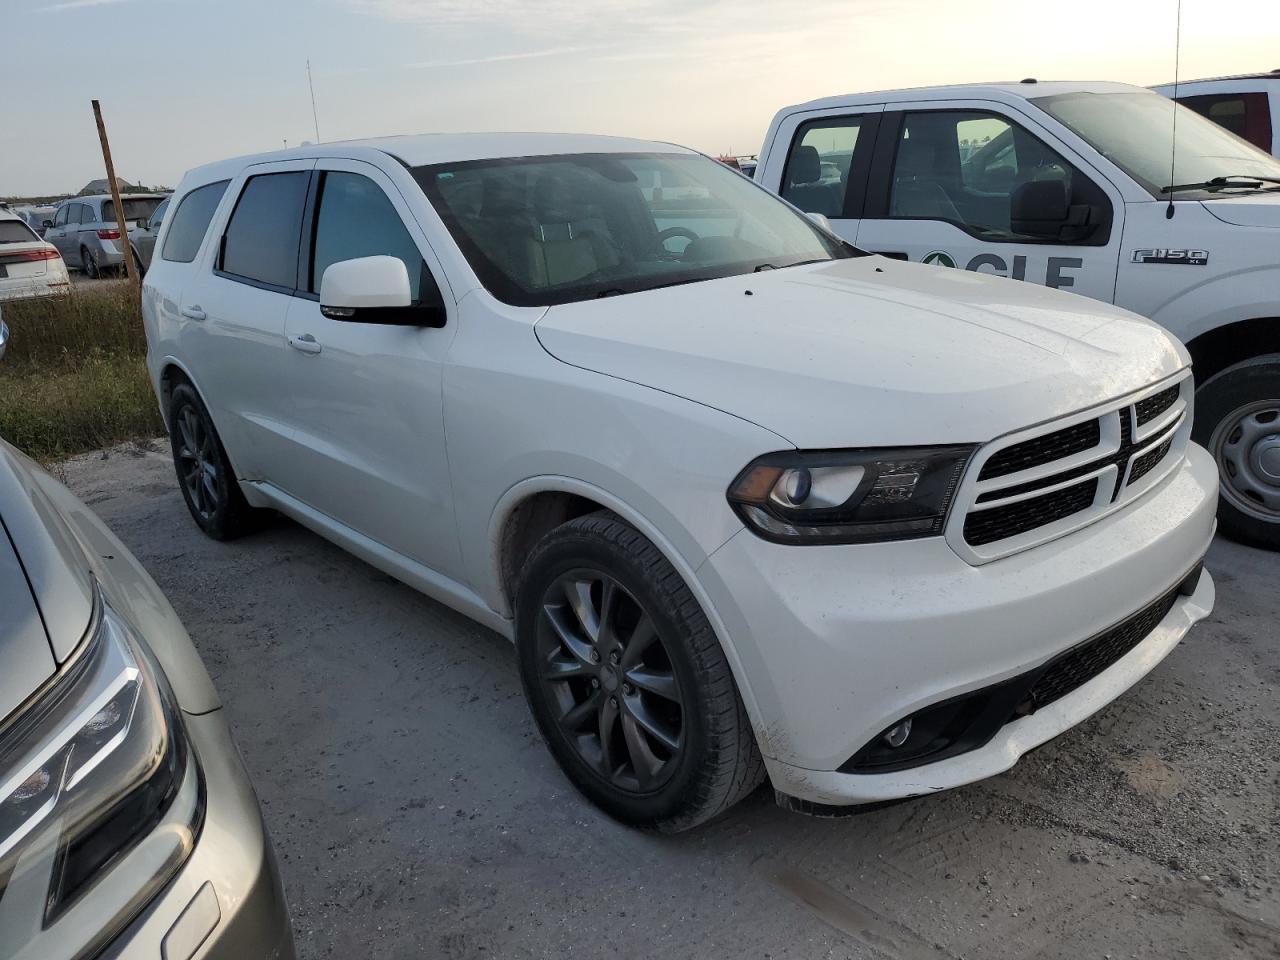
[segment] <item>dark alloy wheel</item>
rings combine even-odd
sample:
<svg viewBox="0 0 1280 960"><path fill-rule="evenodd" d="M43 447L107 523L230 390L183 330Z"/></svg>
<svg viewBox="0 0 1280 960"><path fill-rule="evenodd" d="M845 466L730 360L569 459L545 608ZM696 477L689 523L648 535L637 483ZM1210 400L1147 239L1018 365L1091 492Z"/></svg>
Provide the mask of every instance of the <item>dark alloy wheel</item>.
<svg viewBox="0 0 1280 960"><path fill-rule="evenodd" d="M552 753L570 780L603 810L629 824L676 833L719 815L764 780L763 764L742 700L720 643L688 585L652 542L616 515L602 511L570 520L542 537L524 563L515 600L516 638L522 682L532 713Z"/></svg>
<svg viewBox="0 0 1280 960"><path fill-rule="evenodd" d="M173 388L169 410L170 440L175 469L184 499L194 520L206 534L215 539L231 539L255 527L258 513L245 501L225 452L206 409L193 388L187 383L180 383Z"/></svg>
<svg viewBox="0 0 1280 960"><path fill-rule="evenodd" d="M544 592L537 636L538 657L543 665L540 680L558 713L556 720L581 757L605 782L630 793L652 792L668 781L677 766L684 743L684 704L669 652L655 625L640 604L609 572L581 567L558 578Z"/></svg>

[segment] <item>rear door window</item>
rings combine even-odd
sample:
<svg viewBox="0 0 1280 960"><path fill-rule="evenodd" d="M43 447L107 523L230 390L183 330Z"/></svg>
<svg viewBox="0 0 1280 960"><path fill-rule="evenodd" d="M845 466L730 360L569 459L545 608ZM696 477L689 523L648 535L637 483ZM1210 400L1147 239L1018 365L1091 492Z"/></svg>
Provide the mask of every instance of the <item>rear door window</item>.
<svg viewBox="0 0 1280 960"><path fill-rule="evenodd" d="M228 181L219 181L195 189L184 196L173 215L161 255L167 261L188 263L193 261L199 249L214 213L228 185Z"/></svg>
<svg viewBox="0 0 1280 960"><path fill-rule="evenodd" d="M864 122L863 117L828 117L801 125L794 138L783 176L780 195L804 212L819 213L831 218L858 217L862 211L850 207L860 205L861 191L860 172L854 163Z"/></svg>
<svg viewBox="0 0 1280 960"><path fill-rule="evenodd" d="M236 278L291 292L297 288L300 234L310 177L308 170L256 175L247 180L225 231L219 267L222 272Z"/></svg>

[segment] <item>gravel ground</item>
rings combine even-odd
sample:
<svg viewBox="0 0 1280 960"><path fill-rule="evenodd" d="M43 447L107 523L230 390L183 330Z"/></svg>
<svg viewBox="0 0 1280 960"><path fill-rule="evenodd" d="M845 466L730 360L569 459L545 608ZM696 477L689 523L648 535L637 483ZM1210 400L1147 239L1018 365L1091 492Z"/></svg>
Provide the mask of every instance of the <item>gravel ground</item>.
<svg viewBox="0 0 1280 960"><path fill-rule="evenodd" d="M781 811L765 789L710 826L670 839L619 827L577 796L552 763L523 704L512 650L503 639L407 588L285 519L232 545L208 541L189 521L162 443L77 458L59 469L70 486L99 512L149 569L183 618L214 678L261 798L280 857L302 957L563 957L951 958L1207 958L1280 956L1280 642L1280 557L1219 540L1208 559L1218 584L1218 608L1144 682L1094 718L1023 760L1012 772L980 784L842 820L815 820Z"/></svg>

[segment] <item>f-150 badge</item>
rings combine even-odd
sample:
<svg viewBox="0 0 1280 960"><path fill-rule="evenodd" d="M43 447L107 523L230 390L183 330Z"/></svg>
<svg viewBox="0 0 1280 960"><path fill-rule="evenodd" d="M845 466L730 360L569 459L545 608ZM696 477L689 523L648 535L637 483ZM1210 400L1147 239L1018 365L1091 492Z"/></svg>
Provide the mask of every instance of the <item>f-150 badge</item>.
<svg viewBox="0 0 1280 960"><path fill-rule="evenodd" d="M1132 262L1137 263L1181 265L1195 265L1200 266L1207 265L1209 254L1208 250L1192 249L1148 248L1140 248L1133 251Z"/></svg>

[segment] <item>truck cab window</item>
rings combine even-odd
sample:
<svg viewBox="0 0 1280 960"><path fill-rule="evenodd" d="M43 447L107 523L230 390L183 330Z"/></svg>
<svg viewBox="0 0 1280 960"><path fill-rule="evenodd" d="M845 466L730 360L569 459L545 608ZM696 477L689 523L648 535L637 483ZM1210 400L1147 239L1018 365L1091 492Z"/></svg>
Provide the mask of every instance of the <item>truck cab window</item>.
<svg viewBox="0 0 1280 960"><path fill-rule="evenodd" d="M1068 194L1082 180L1065 160L1025 130L994 114L971 111L939 111L906 114L902 122L890 186L889 211L890 218L945 220L983 239L1010 240L1022 239L1012 224L1013 197L1023 185L1043 181L1060 181Z"/></svg>

